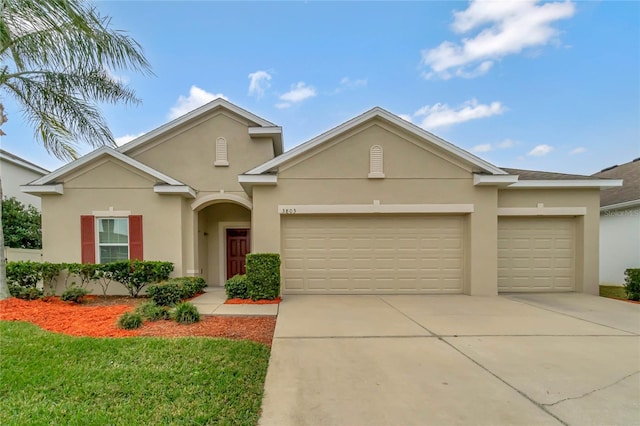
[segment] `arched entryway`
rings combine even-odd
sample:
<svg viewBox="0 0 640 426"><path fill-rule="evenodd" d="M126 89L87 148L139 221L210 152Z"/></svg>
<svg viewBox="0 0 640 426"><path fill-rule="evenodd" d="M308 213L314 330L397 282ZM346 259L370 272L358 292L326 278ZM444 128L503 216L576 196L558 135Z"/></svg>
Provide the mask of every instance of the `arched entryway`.
<svg viewBox="0 0 640 426"><path fill-rule="evenodd" d="M250 203L240 203L236 200L224 199L214 199L196 206L197 222L197 256L199 269L202 275L207 281L209 286L223 286L227 279L237 273L244 273L245 254L251 251L251 216Z"/></svg>

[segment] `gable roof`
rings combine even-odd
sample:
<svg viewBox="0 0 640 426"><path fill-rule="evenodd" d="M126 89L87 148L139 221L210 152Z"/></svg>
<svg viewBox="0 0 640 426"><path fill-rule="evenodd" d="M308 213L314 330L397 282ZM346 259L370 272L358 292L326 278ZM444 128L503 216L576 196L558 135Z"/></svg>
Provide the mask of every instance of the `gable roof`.
<svg viewBox="0 0 640 426"><path fill-rule="evenodd" d="M121 161L136 169L137 169L169 185L180 186L185 186L184 184L144 164L109 147L103 146L82 157L63 166L55 171L44 176L28 184L27 186L35 186L55 184L57 179L74 171L93 161L103 157L111 157Z"/></svg>
<svg viewBox="0 0 640 426"><path fill-rule="evenodd" d="M503 175L508 173L480 158L409 122L379 107L376 107L368 111L282 154L246 172L245 175L257 175L269 172L286 162L297 157L337 136L350 130L368 121L378 118L391 123L432 143L450 153L474 165L484 172L495 175Z"/></svg>
<svg viewBox="0 0 640 426"><path fill-rule="evenodd" d="M640 204L640 158L637 158L632 161L624 164L611 167L594 174L593 176L599 178L613 178L624 180L623 186L604 190L601 194L601 207L613 206L623 204Z"/></svg>
<svg viewBox="0 0 640 426"><path fill-rule="evenodd" d="M117 152L126 153L146 143L154 138L175 128L191 120L204 115L218 108L222 108L232 112L244 118L260 127L268 128L272 131L268 135L274 137L275 151L282 153L282 128L222 98L218 98L206 104L148 132L117 148Z"/></svg>
<svg viewBox="0 0 640 426"><path fill-rule="evenodd" d="M39 174L42 175L49 173L49 171L41 167L18 156L7 151L0 149L0 159L7 161L11 163L27 169Z"/></svg>

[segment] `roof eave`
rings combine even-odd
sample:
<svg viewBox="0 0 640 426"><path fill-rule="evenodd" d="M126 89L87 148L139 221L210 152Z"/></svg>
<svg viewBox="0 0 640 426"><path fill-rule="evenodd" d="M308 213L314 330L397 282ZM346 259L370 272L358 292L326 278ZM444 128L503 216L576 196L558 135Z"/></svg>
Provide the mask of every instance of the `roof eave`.
<svg viewBox="0 0 640 426"><path fill-rule="evenodd" d="M604 189L622 186L623 180L603 179L584 179L582 180L521 180L506 187L509 189L533 189L556 188L595 188Z"/></svg>

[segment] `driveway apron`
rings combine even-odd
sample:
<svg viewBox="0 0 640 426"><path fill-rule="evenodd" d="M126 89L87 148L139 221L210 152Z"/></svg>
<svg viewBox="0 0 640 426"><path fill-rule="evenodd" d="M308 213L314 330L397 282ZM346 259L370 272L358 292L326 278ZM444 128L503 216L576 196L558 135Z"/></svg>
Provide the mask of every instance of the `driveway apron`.
<svg viewBox="0 0 640 426"><path fill-rule="evenodd" d="M462 296L286 296L280 306L266 381L260 425L467 425L531 425L640 424L640 306L578 294L556 295L480 297Z"/></svg>

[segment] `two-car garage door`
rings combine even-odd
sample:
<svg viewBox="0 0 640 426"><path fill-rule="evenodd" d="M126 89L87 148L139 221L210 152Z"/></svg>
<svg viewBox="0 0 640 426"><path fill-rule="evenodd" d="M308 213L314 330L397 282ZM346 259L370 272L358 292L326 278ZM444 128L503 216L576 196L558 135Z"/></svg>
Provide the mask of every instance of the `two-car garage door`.
<svg viewBox="0 0 640 426"><path fill-rule="evenodd" d="M395 215L354 215L326 216L300 215L283 217L282 221L283 293L330 294L461 293L463 288L465 259L464 240L464 220L463 216Z"/></svg>

